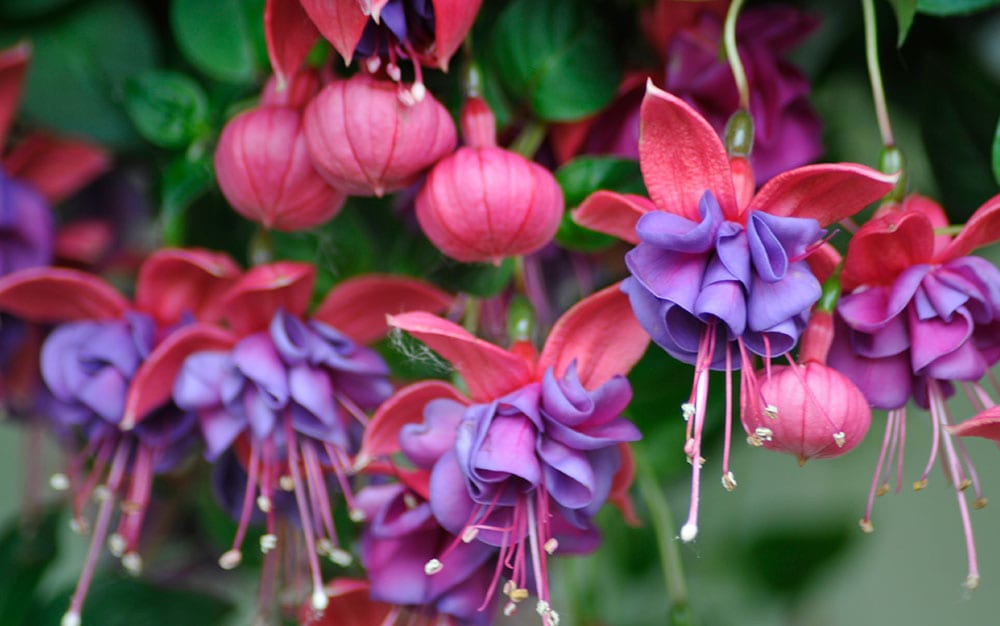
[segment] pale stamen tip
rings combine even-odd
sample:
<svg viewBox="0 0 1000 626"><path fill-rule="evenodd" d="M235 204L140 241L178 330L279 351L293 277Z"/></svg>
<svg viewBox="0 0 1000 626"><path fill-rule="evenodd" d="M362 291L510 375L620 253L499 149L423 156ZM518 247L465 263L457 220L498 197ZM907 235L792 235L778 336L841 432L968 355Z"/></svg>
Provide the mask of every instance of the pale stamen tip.
<svg viewBox="0 0 1000 626"><path fill-rule="evenodd" d="M69 611L64 614L60 622L60 626L80 626L81 622L81 618L78 612L73 611Z"/></svg>
<svg viewBox="0 0 1000 626"><path fill-rule="evenodd" d="M921 491L926 487L928 483L928 479L921 479L913 483L913 491Z"/></svg>
<svg viewBox="0 0 1000 626"><path fill-rule="evenodd" d="M232 570L240 564L242 560L242 555L240 551L235 549L230 549L219 557L218 563L221 568L225 570Z"/></svg>
<svg viewBox="0 0 1000 626"><path fill-rule="evenodd" d="M977 575L969 575L965 581L964 586L968 591L972 591L978 588L980 581L980 577Z"/></svg>
<svg viewBox="0 0 1000 626"><path fill-rule="evenodd" d="M270 498L266 496L262 495L256 499L257 508L262 512L266 513L270 512L272 504Z"/></svg>
<svg viewBox="0 0 1000 626"><path fill-rule="evenodd" d="M543 548L547 554L552 555L558 548L559 543L557 539L553 537L554 538L550 538L544 543Z"/></svg>
<svg viewBox="0 0 1000 626"><path fill-rule="evenodd" d="M427 91L425 85L421 82L416 82L411 86L410 91L416 102L421 102L426 96Z"/></svg>
<svg viewBox="0 0 1000 626"><path fill-rule="evenodd" d="M260 549L262 553L266 554L272 550L277 546L277 536L271 533L260 536Z"/></svg>
<svg viewBox="0 0 1000 626"><path fill-rule="evenodd" d="M692 523L685 523L680 530L680 538L683 542L688 543L692 542L697 537L698 531L697 525Z"/></svg>
<svg viewBox="0 0 1000 626"><path fill-rule="evenodd" d="M774 404L769 404L764 407L764 414L769 418L773 420L778 418L778 409Z"/></svg>
<svg viewBox="0 0 1000 626"><path fill-rule="evenodd" d="M462 542L468 544L475 540L479 532L478 527L470 526L465 529L462 533L461 538Z"/></svg>
<svg viewBox="0 0 1000 626"><path fill-rule="evenodd" d="M443 565L441 561L435 558L432 558L425 564L424 568L425 574L429 575L433 575L439 572L443 569Z"/></svg>
<svg viewBox="0 0 1000 626"><path fill-rule="evenodd" d="M49 483L51 488L56 491L66 491L70 486L70 482L67 476L62 473L55 473L50 476Z"/></svg>
<svg viewBox="0 0 1000 626"><path fill-rule="evenodd" d="M131 576L137 576L141 574L143 567L143 562L141 556L135 552L127 552L121 559L122 566Z"/></svg>
<svg viewBox="0 0 1000 626"><path fill-rule="evenodd" d="M279 478L279 485L282 490L288 492L293 492L295 488L295 483L293 477L288 475L284 475Z"/></svg>
<svg viewBox="0 0 1000 626"><path fill-rule="evenodd" d="M695 414L695 404L688 402L681 405L682 416L685 421L689 421Z"/></svg>
<svg viewBox="0 0 1000 626"><path fill-rule="evenodd" d="M342 567L349 567L353 562L353 556L347 551L338 547L334 547L329 552L329 558L332 563Z"/></svg>
<svg viewBox="0 0 1000 626"><path fill-rule="evenodd" d="M981 497L974 500L972 504L973 508L979 510L984 509L988 502L988 499L984 497Z"/></svg>
<svg viewBox="0 0 1000 626"><path fill-rule="evenodd" d="M348 516L350 520L356 523L359 523L365 521L366 517L365 513L361 509L355 508L350 509Z"/></svg>
<svg viewBox="0 0 1000 626"><path fill-rule="evenodd" d="M506 617L510 617L516 612L517 606L513 601L510 601L504 606L503 613Z"/></svg>
<svg viewBox="0 0 1000 626"><path fill-rule="evenodd" d="M841 448L846 444L846 434L842 431L833 434L833 438L837 446Z"/></svg>
<svg viewBox="0 0 1000 626"><path fill-rule="evenodd" d="M127 545L125 538L120 533L114 533L108 537L108 549L116 558L120 558L124 555Z"/></svg>
<svg viewBox="0 0 1000 626"><path fill-rule="evenodd" d="M329 599L325 591L320 588L318 588L313 591L311 598L311 605L314 610L320 611L326 609L329 603Z"/></svg>
<svg viewBox="0 0 1000 626"><path fill-rule="evenodd" d="M729 471L722 476L721 481L723 486L726 490L731 492L737 487L737 483L734 476L733 471Z"/></svg>
<svg viewBox="0 0 1000 626"><path fill-rule="evenodd" d="M860 519L859 522L859 526L864 533L869 534L874 533L874 526L869 519Z"/></svg>
<svg viewBox="0 0 1000 626"><path fill-rule="evenodd" d="M875 493L877 497L881 497L890 491L890 487L888 483L882 483L877 489Z"/></svg>

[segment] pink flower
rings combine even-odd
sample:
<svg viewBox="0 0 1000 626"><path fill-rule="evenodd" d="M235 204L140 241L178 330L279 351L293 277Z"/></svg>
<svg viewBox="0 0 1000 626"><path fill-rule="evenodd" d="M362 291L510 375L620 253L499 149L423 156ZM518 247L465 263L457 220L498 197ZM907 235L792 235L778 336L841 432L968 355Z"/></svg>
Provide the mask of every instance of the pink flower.
<svg viewBox="0 0 1000 626"><path fill-rule="evenodd" d="M594 193L573 213L576 222L638 244L625 258L632 276L622 283L638 319L653 339L671 355L696 367L690 400L682 407L688 428L685 450L693 466L691 507L680 537L688 542L696 537L701 464L701 440L707 406L709 369L725 369L729 378L733 369L743 367L744 389L752 388L753 353L768 359L791 350L804 326L810 309L821 293L819 282L805 259L822 246L823 227L851 215L889 191L897 178L851 163L811 165L791 170L772 178L756 194L750 166L744 157L730 158L712 126L682 100L649 84L641 109L640 165L651 199L602 191ZM723 485L735 484L727 465L732 395L727 393L727 438L723 462Z"/></svg>

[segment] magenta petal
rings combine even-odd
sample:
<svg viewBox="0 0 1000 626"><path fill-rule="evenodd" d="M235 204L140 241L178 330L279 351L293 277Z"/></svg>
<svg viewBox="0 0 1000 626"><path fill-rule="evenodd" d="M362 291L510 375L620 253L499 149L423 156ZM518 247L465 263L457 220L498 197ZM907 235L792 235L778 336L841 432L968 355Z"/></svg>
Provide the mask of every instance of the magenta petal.
<svg viewBox="0 0 1000 626"><path fill-rule="evenodd" d="M950 381L977 381L982 378L988 368L988 364L979 348L970 340L964 342L955 350L938 358L918 373L934 379Z"/></svg>
<svg viewBox="0 0 1000 626"><path fill-rule="evenodd" d="M836 324L834 339L828 356L827 363L852 381L862 392L873 408L889 410L905 406L910 397L912 389L912 375L909 354L904 352L891 357L873 359L860 356L851 349L851 332L838 317Z"/></svg>
<svg viewBox="0 0 1000 626"><path fill-rule="evenodd" d="M404 425L399 434L399 444L403 452L417 467L430 469L440 457L454 445L460 423L465 412L466 405L447 398L438 398L427 403L423 410L424 421L419 424L412 423Z"/></svg>
<svg viewBox="0 0 1000 626"><path fill-rule="evenodd" d="M469 459L461 459L461 441L455 442L460 461L468 463L472 480L490 483L500 480L506 480L508 476L518 477L530 485L540 485L542 474L535 452L537 430L530 420L523 416L510 416L496 415L488 424L488 429L482 441L472 450ZM459 429L459 437L460 441L465 433L465 429Z"/></svg>
<svg viewBox="0 0 1000 626"><path fill-rule="evenodd" d="M286 88L290 77L295 73L302 64L319 37L319 33L302 6L299 0L267 0L264 13L264 27L269 59L272 67L278 79L278 90Z"/></svg>
<svg viewBox="0 0 1000 626"><path fill-rule="evenodd" d="M641 196L600 190L587 197L579 207L572 212L572 220L581 225L595 231L608 234L634 244L640 243L635 227L642 216L657 209L651 201Z"/></svg>
<svg viewBox="0 0 1000 626"><path fill-rule="evenodd" d="M851 239L845 260L842 281L845 292L849 292L861 285L889 285L903 272L912 266L931 262L934 245L934 232L930 221L923 213L911 212L905 213L891 212L867 222Z"/></svg>
<svg viewBox="0 0 1000 626"><path fill-rule="evenodd" d="M129 302L106 282L90 274L76 270L44 267L23 270L0 279L0 309L30 321L44 323L86 319L107 320L120 319L129 308Z"/></svg>
<svg viewBox="0 0 1000 626"><path fill-rule="evenodd" d="M553 366L556 377L562 377L575 359L579 379L584 388L591 389L598 387L613 376L627 373L645 352L649 339L632 312L628 297L622 292L619 284L613 284L579 302L557 320L549 334L538 361L538 375Z"/></svg>
<svg viewBox="0 0 1000 626"><path fill-rule="evenodd" d="M1000 194L991 198L978 208L959 234L943 252L935 258L940 262L944 262L965 256L975 249L1000 240Z"/></svg>
<svg viewBox="0 0 1000 626"><path fill-rule="evenodd" d="M726 218L735 218L738 213L732 176L726 151L712 126L687 104L678 98L648 83L646 95L641 105L640 162L644 180L651 198L658 209L679 215L693 221L699 221L698 206L703 194L710 190L715 196Z"/></svg>
<svg viewBox="0 0 1000 626"><path fill-rule="evenodd" d="M919 320L912 307L908 309L911 341L911 361L913 373L921 374L924 368L936 360L957 350L970 338L973 330L973 324L967 313L963 310L949 322L936 318L925 320ZM973 379L977 379L983 374L981 373Z"/></svg>
<svg viewBox="0 0 1000 626"><path fill-rule="evenodd" d="M454 451L449 451L436 463L431 473L430 486L430 499L431 507L435 517L442 526L452 534L460 534L467 523L473 510L478 505L470 498L467 485Z"/></svg>
<svg viewBox="0 0 1000 626"><path fill-rule="evenodd" d="M557 503L568 508L579 509L587 507L594 500L594 486L596 479L585 454L544 436L538 444L538 455L544 463L545 487L549 494Z"/></svg>
<svg viewBox="0 0 1000 626"><path fill-rule="evenodd" d="M974 417L954 426L949 427L950 432L957 436L972 436L985 438L993 440L1000 448L1000 405L986 410Z"/></svg>

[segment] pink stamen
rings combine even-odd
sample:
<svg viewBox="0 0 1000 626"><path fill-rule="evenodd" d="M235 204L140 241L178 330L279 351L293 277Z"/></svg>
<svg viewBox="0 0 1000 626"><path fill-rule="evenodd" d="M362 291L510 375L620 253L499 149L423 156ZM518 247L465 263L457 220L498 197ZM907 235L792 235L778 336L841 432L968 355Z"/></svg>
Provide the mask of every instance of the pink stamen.
<svg viewBox="0 0 1000 626"><path fill-rule="evenodd" d="M733 412L732 407L733 394L732 375L732 362L731 345L727 344L725 350L726 363L725 368L725 427L722 471L724 486L730 479L729 461L731 445ZM733 488L727 486L727 490Z"/></svg>
<svg viewBox="0 0 1000 626"><path fill-rule="evenodd" d="M702 429L705 417L708 392L708 371L696 371L695 378L696 392L694 422L694 431L693 444L690 456L692 465L691 499L688 518L680 532L681 539L686 542L693 541L697 535L698 529L697 523L700 492L701 457L700 453Z"/></svg>
<svg viewBox="0 0 1000 626"><path fill-rule="evenodd" d="M329 540L336 544L337 538L332 518L331 505L325 484L323 480L323 474L317 453L311 441L302 441L301 443L308 486L313 497L314 510L318 510Z"/></svg>
<svg viewBox="0 0 1000 626"><path fill-rule="evenodd" d="M140 443L136 447L129 480L129 491L126 501L122 504L123 514L118 531L126 540L126 552L137 552L139 537L144 518L149 502L154 471L155 450Z"/></svg>
<svg viewBox="0 0 1000 626"><path fill-rule="evenodd" d="M254 500L254 494L257 488L258 482L258 474L260 463L260 455L259 446L256 440L252 436L250 446L251 446L248 470L248 476L246 484L239 522L232 546L232 550L239 551L243 543L247 529L251 516L251 510Z"/></svg>
<svg viewBox="0 0 1000 626"><path fill-rule="evenodd" d="M896 486L895 493L898 494L902 491L903 480L902 482L905 445L906 425L906 414L905 407L897 409L898 415L896 425L896 430L898 434L898 444L896 462Z"/></svg>
<svg viewBox="0 0 1000 626"><path fill-rule="evenodd" d="M885 462L893 428L895 421L899 416L896 411L889 411L886 426L882 444L870 488L865 514L860 523L862 530L869 533L873 531L873 527L871 523L871 517L882 469Z"/></svg>
<svg viewBox="0 0 1000 626"><path fill-rule="evenodd" d="M289 419L285 423L287 443L288 464L289 472L293 480L296 503L299 511L311 574L313 587L313 607L317 609L325 608L325 604L317 606L326 599L323 589L322 576L317 556L311 512L306 501L305 489L299 473L299 456L296 447L296 438Z"/></svg>

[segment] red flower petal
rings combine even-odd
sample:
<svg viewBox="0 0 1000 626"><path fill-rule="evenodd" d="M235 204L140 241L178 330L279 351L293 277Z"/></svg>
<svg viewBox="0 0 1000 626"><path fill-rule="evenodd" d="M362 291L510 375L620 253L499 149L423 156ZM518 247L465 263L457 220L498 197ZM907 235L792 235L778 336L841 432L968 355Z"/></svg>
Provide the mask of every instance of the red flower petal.
<svg viewBox="0 0 1000 626"><path fill-rule="evenodd" d="M332 289L311 317L335 328L357 342L367 344L378 340L388 332L385 316L414 310L422 310L434 313L445 312L452 304L455 298L427 283L414 279L385 275L367 275L346 280Z"/></svg>
<svg viewBox="0 0 1000 626"><path fill-rule="evenodd" d="M4 162L11 176L30 182L50 203L57 203L74 194L110 168L110 155L96 145L83 141L57 138L43 133L36 133L23 138L11 151Z"/></svg>
<svg viewBox="0 0 1000 626"><path fill-rule="evenodd" d="M319 36L318 31L298 0L267 0L264 15L264 27L269 59L278 81L277 89L281 90L287 86L289 77L295 73L305 60Z"/></svg>
<svg viewBox="0 0 1000 626"><path fill-rule="evenodd" d="M952 434L959 436L972 436L985 438L993 440L1000 448L1000 405L986 410L978 415L954 426L947 427Z"/></svg>
<svg viewBox="0 0 1000 626"><path fill-rule="evenodd" d="M236 339L229 331L213 325L200 323L181 328L170 335L156 347L147 359L140 365L131 382L126 396L123 417L120 427L126 430L131 429L149 413L164 404L171 398L174 381L186 358L196 352L210 350L228 350L236 343Z"/></svg>
<svg viewBox="0 0 1000 626"><path fill-rule="evenodd" d="M851 239L845 261L841 284L846 294L859 285L890 285L903 270L915 265L930 262L934 243L934 234L929 220L924 214L916 212L886 214L865 224Z"/></svg>
<svg viewBox="0 0 1000 626"><path fill-rule="evenodd" d="M944 262L968 255L973 250L980 247L1000 240L1000 194L989 199L980 207L975 212L962 230L942 253L934 259L939 262Z"/></svg>
<svg viewBox="0 0 1000 626"><path fill-rule="evenodd" d="M432 0L435 18L435 40L434 55L435 65L443 71L447 71L450 58L462 43L474 22L481 5L482 0Z"/></svg>
<svg viewBox="0 0 1000 626"><path fill-rule="evenodd" d="M426 344L452 364L465 381L472 399L479 402L495 399L533 380L533 365L522 358L495 345L478 338L454 323L422 311L416 311L388 317L388 325L405 331Z"/></svg>
<svg viewBox="0 0 1000 626"><path fill-rule="evenodd" d="M913 211L923 213L929 220L933 229L946 228L950 225L949 219L943 208L934 200L918 194L908 194L904 199L901 207L895 203L887 203L887 207L895 207L885 213L892 210ZM933 258L938 259L954 238L946 233L934 236L934 247ZM876 213L876 217L882 217L882 206Z"/></svg>
<svg viewBox="0 0 1000 626"><path fill-rule="evenodd" d="M427 403L437 398L448 398L467 405L469 401L450 384L439 380L426 380L411 385L399 391L380 405L365 430L360 449L355 459L355 470L359 471L365 468L377 457L391 455L400 450L399 433L403 426L412 423L420 423L424 420L423 411Z"/></svg>
<svg viewBox="0 0 1000 626"><path fill-rule="evenodd" d="M635 462L631 447L628 443L619 443L618 448L621 458L621 462L618 470L614 476L608 500L620 510L626 523L634 527L641 525L641 521L636 514L629 491L635 476Z"/></svg>
<svg viewBox="0 0 1000 626"><path fill-rule="evenodd" d="M842 256L830 243L825 243L810 253L806 260L812 273L821 284L830 278L842 260Z"/></svg>
<svg viewBox="0 0 1000 626"><path fill-rule="evenodd" d="M699 223L698 203L706 190L714 194L725 216L733 220L738 213L729 161L725 149L712 126L684 101L656 87L649 81L640 112L641 123L639 149L642 174L651 198L658 209L676 214Z"/></svg>
<svg viewBox="0 0 1000 626"><path fill-rule="evenodd" d="M359 42L369 17L362 12L357 0L300 0L302 7L323 36L331 43L344 60L345 64L350 65L355 48Z"/></svg>
<svg viewBox="0 0 1000 626"><path fill-rule="evenodd" d="M136 286L135 302L137 308L151 314L159 326L167 326L180 321L185 313L193 314L196 318L216 322L224 316L220 303L228 287L236 281L240 274L240 269L227 254L201 249L163 249L153 254L141 266Z"/></svg>
<svg viewBox="0 0 1000 626"><path fill-rule="evenodd" d="M283 309L292 315L303 316L308 307L315 279L315 269L311 264L287 261L281 261L273 263L255 266L243 275L221 300L223 315L240 336L266 329L277 311Z"/></svg>
<svg viewBox="0 0 1000 626"><path fill-rule="evenodd" d="M31 49L29 44L21 43L10 48L0 51L0 154L5 142L7 132L19 105L25 76L31 57Z"/></svg>
<svg viewBox="0 0 1000 626"><path fill-rule="evenodd" d="M78 220L61 226L56 234L54 249L54 254L56 258L65 263L84 265L94 265L100 262L110 252L114 242L115 234L111 221L95 218Z"/></svg>
<svg viewBox="0 0 1000 626"><path fill-rule="evenodd" d="M633 194L620 194L615 192L600 190L587 197L576 210L572 211L571 216L575 222L589 229L608 234L634 244L639 244L639 239L635 231L636 222L646 213L657 209L649 199Z"/></svg>
<svg viewBox="0 0 1000 626"><path fill-rule="evenodd" d="M577 370L581 384L588 389L595 389L616 374L625 375L644 353L650 339L634 316L628 299L617 283L585 298L575 305L556 322L547 339L538 362L539 377L550 366L554 367L557 378L563 375L571 362L576 361Z"/></svg>
<svg viewBox="0 0 1000 626"><path fill-rule="evenodd" d="M370 599L368 581L339 578L327 583L324 587L329 600L327 607L321 611L315 610L307 600L300 612L300 626L387 626L396 612L395 606Z"/></svg>
<svg viewBox="0 0 1000 626"><path fill-rule="evenodd" d="M898 174L887 175L865 166L851 163L809 165L782 173L768 181L751 201L748 210L759 210L778 216L813 218L825 226L855 214L869 204L881 198L892 189L898 179Z"/></svg>
<svg viewBox="0 0 1000 626"><path fill-rule="evenodd" d="M0 309L29 321L40 323L52 323L83 319L110 320L119 320L130 307L130 303L110 285L94 275L71 269L41 267L22 270L0 279Z"/></svg>

